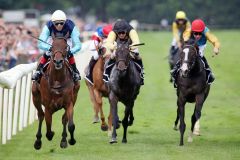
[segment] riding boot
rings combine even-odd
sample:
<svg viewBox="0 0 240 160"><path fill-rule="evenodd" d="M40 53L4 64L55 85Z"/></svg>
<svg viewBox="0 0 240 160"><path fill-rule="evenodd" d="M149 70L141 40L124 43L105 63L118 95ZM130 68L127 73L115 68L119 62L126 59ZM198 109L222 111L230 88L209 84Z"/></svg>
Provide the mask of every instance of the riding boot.
<svg viewBox="0 0 240 160"><path fill-rule="evenodd" d="M179 67L180 69L180 61L177 61L177 62L172 70L170 71L171 77L172 80L175 88L177 87L176 83Z"/></svg>
<svg viewBox="0 0 240 160"><path fill-rule="evenodd" d="M97 60L96 60L92 57L89 63L88 70L87 74L85 78L92 84L93 84L93 78L92 74L95 63L96 65Z"/></svg>
<svg viewBox="0 0 240 160"><path fill-rule="evenodd" d="M73 78L74 82L78 82L77 81L81 80L81 77L79 72L76 66L76 63L72 63L74 64L71 64L71 66L73 70Z"/></svg>
<svg viewBox="0 0 240 160"><path fill-rule="evenodd" d="M210 84L215 80L215 78L211 70L207 61L205 57L203 55L202 59L204 63L206 72L207 74L207 83Z"/></svg>
<svg viewBox="0 0 240 160"><path fill-rule="evenodd" d="M171 46L170 51L170 57L168 58L172 59L172 58L177 52L177 48L175 46Z"/></svg>
<svg viewBox="0 0 240 160"><path fill-rule="evenodd" d="M143 63L141 58L137 59L135 59L135 62L140 65L141 69L140 75L141 77L141 85L144 85L144 70Z"/></svg>
<svg viewBox="0 0 240 160"><path fill-rule="evenodd" d="M39 81L42 75L44 64L40 63L38 64L40 65L38 65L36 70L34 74L32 76L32 80L35 81Z"/></svg>
<svg viewBox="0 0 240 160"><path fill-rule="evenodd" d="M104 70L103 79L106 83L107 82L109 81L111 71L115 62L115 60L110 58L106 63L104 67Z"/></svg>

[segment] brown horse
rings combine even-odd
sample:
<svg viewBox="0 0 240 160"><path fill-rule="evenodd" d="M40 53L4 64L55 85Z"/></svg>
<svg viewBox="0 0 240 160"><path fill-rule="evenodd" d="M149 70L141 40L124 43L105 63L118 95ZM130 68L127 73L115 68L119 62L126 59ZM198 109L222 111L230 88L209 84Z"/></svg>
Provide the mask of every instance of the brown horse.
<svg viewBox="0 0 240 160"><path fill-rule="evenodd" d="M66 40L68 36L68 34L64 37L56 37L52 35L53 40L52 47L52 53L49 64L39 83L34 81L32 85L33 102L38 112L39 125L34 146L35 149L40 149L42 144L41 139L42 135L41 133L42 123L45 117L46 124L47 130L46 136L49 141L51 141L55 133L51 130L52 121L52 117L53 113L60 109L64 108L65 112L62 117L63 130L62 135L62 139L60 145L61 148L67 148L67 138L66 140L67 135L66 126L68 122L68 128L71 137L69 141L69 145L73 145L77 142L74 138L74 134L75 126L73 120L73 108L75 104L80 86L79 82L74 83L72 79L70 66L66 59L69 47ZM41 106L42 104L45 108L45 114Z"/></svg>
<svg viewBox="0 0 240 160"><path fill-rule="evenodd" d="M108 126L105 120L105 118L102 107L102 97L108 97L109 93L108 87L106 86L104 81L103 80L104 65L106 60L108 59L108 57L104 57L101 55L100 55L98 60L94 66L93 71L93 85L86 80L85 81L87 86L89 90L90 95L90 99L93 105L95 115L94 116L93 123L95 123L99 122L99 113L100 111L101 123L101 128L103 131L107 131L107 130L111 131L112 121L111 122L112 117L111 116L111 112L109 113L108 122Z"/></svg>

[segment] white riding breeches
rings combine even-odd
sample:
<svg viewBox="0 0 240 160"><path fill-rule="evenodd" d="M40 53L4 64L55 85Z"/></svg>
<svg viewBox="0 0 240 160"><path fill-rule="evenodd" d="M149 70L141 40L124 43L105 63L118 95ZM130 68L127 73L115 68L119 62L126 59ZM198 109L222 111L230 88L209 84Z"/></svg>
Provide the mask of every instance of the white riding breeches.
<svg viewBox="0 0 240 160"><path fill-rule="evenodd" d="M204 45L199 46L199 53L202 58L204 55L204 51L206 47L206 44Z"/></svg>

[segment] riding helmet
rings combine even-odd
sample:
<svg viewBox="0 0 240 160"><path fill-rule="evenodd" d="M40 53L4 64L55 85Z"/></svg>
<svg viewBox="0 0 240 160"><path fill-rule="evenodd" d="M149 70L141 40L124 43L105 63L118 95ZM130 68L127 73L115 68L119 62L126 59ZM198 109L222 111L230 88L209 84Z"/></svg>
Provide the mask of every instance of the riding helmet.
<svg viewBox="0 0 240 160"><path fill-rule="evenodd" d="M117 33L122 32L127 32L128 30L129 24L124 20L118 20L115 24L113 28L113 31Z"/></svg>
<svg viewBox="0 0 240 160"><path fill-rule="evenodd" d="M56 21L66 21L66 14L61 10L56 10L52 15L51 19L53 22Z"/></svg>
<svg viewBox="0 0 240 160"><path fill-rule="evenodd" d="M203 32L205 28L205 23L200 19L195 19L192 23L191 28L193 32Z"/></svg>

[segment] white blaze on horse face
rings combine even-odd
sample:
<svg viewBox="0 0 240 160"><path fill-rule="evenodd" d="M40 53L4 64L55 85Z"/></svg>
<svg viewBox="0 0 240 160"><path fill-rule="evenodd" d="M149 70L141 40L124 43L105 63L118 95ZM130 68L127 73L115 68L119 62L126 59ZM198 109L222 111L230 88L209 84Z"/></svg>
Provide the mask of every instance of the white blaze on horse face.
<svg viewBox="0 0 240 160"><path fill-rule="evenodd" d="M182 51L185 53L184 56L184 62L181 67L182 72L183 71L186 71L188 68L186 61L187 63L188 59L189 48L186 48Z"/></svg>

